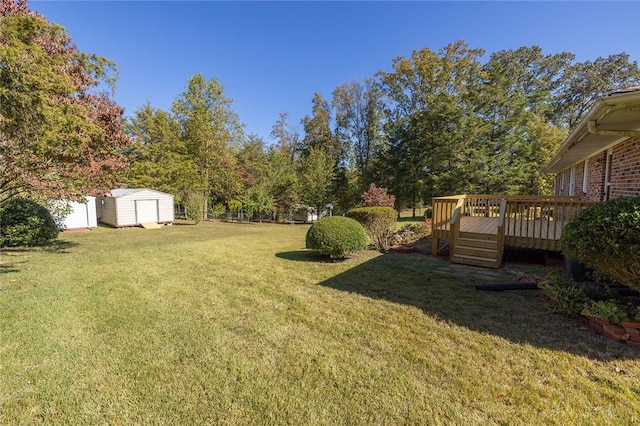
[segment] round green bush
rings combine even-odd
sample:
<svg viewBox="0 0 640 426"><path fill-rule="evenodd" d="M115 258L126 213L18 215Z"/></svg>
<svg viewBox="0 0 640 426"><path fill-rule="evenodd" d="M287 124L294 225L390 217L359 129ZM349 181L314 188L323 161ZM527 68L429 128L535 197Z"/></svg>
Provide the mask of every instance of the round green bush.
<svg viewBox="0 0 640 426"><path fill-rule="evenodd" d="M384 252L388 250L390 245L390 238L394 231L398 215L397 211L391 207L363 207L353 209L347 212L347 217L354 219L364 226L366 232L377 249Z"/></svg>
<svg viewBox="0 0 640 426"><path fill-rule="evenodd" d="M306 235L306 247L318 251L323 254L329 255L332 258L344 258L349 253L364 250L367 246L367 236L362 226L356 221L347 217L337 216L322 219L313 224L308 231Z"/></svg>
<svg viewBox="0 0 640 426"><path fill-rule="evenodd" d="M35 202L24 198L13 198L4 204L0 212L0 246L7 246L11 247L22 246L34 246L46 244L57 238L59 231L58 227L50 212L46 208Z"/></svg>
<svg viewBox="0 0 640 426"><path fill-rule="evenodd" d="M628 287L640 290L640 197L624 197L592 205L582 211L569 223L565 226L562 236L563 251L569 258L574 259Z"/></svg>

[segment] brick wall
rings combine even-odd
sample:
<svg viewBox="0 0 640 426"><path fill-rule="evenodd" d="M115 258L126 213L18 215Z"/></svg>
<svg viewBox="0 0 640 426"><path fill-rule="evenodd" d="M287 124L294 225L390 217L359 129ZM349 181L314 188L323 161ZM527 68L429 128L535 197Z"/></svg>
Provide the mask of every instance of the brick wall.
<svg viewBox="0 0 640 426"><path fill-rule="evenodd" d="M619 197L640 195L640 139L632 138L613 147L610 176L610 199ZM581 162L575 166L575 195L579 195L583 200L596 202L603 201L605 196L606 151L589 158L587 169L587 191L583 193L583 180L585 163ZM556 186L555 194L565 196L569 195L571 167L557 174L555 182ZM562 184L564 175L564 187Z"/></svg>
<svg viewBox="0 0 640 426"><path fill-rule="evenodd" d="M633 138L613 147L613 158L610 178L611 186L610 198L640 195L640 139Z"/></svg>
<svg viewBox="0 0 640 426"><path fill-rule="evenodd" d="M604 200L605 174L606 169L606 151L589 158L588 169L587 192L582 194L582 198L586 201L599 202Z"/></svg>

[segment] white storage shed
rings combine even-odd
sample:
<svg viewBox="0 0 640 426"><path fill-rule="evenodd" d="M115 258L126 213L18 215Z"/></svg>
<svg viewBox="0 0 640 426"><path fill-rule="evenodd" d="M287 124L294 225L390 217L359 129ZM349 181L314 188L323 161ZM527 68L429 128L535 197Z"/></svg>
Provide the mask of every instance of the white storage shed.
<svg viewBox="0 0 640 426"><path fill-rule="evenodd" d="M96 207L98 219L102 223L117 227L137 226L146 223L171 224L174 220L174 199L172 195L166 193L144 188L139 189L132 188L118 189L111 190L109 194L96 198Z"/></svg>
<svg viewBox="0 0 640 426"><path fill-rule="evenodd" d="M77 230L93 228L97 226L96 197L90 196L86 196L86 202L83 203L79 202L68 202L70 210L69 212L62 221L60 225L61 230Z"/></svg>

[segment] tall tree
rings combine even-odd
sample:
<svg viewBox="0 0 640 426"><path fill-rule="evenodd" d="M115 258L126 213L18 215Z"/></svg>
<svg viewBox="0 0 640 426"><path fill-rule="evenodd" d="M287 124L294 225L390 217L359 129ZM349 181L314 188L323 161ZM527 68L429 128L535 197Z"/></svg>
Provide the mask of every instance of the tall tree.
<svg viewBox="0 0 640 426"><path fill-rule="evenodd" d="M193 189L201 193L204 204L203 209L205 218L207 217L209 201L214 197L224 197L229 198L240 190L238 186L239 182L236 173L235 159L229 149L231 145L239 143L242 138L242 127L236 114L232 109L233 101L225 96L223 88L216 79L207 80L199 73L190 78L185 89L173 103L172 109L181 125L182 132L181 137L185 144L186 153L196 166L200 179L194 183Z"/></svg>
<svg viewBox="0 0 640 426"><path fill-rule="evenodd" d="M293 206L299 202L299 192L298 177L296 171L296 165L290 162L287 154L272 146L268 149L267 156L267 160L269 167L267 168L266 187L269 194L273 197L276 208L276 213L280 215L290 210Z"/></svg>
<svg viewBox="0 0 640 426"><path fill-rule="evenodd" d="M272 125L271 137L276 140L276 146L280 152L287 156L292 164L293 163L298 160L301 153L301 142L299 136L298 131L288 123L289 114L287 112L279 113L279 118L273 126Z"/></svg>
<svg viewBox="0 0 640 426"><path fill-rule="evenodd" d="M632 86L640 85L640 72L637 61L630 61L629 55L623 52L605 57L600 57L595 60L575 63L566 68L561 80L561 84L557 94L556 105L557 124L573 128L586 113L596 99L617 90Z"/></svg>
<svg viewBox="0 0 640 426"><path fill-rule="evenodd" d="M187 155L185 144L180 138L180 124L172 114L166 111L155 109L150 104L146 104L133 115L126 127L128 132L135 141L130 151L131 165L128 175L128 184L132 187L146 187L170 193L175 195L177 204L185 204L185 196L189 191L200 179L195 165Z"/></svg>
<svg viewBox="0 0 640 426"><path fill-rule="evenodd" d="M115 80L115 64L105 58L81 52L72 42L65 29L30 11L25 1L0 0L0 204L17 195L28 195L36 197L73 199L107 190L116 185L128 165L122 150L131 143L122 128L124 110L113 102L106 93L96 93L95 89L103 82L113 87Z"/></svg>
<svg viewBox="0 0 640 426"><path fill-rule="evenodd" d="M478 130L471 100L482 71L479 59L484 51L470 48L463 42L455 42L436 53L427 48L413 52L410 58L399 57L393 60L393 72L378 72L382 90L388 101L385 111L388 146L383 156L388 175L392 177L389 181L381 180L396 196L396 206L415 205L422 202L423 198L455 191L469 183L465 176L459 174L459 165L468 163L469 146Z"/></svg>
<svg viewBox="0 0 640 426"><path fill-rule="evenodd" d="M339 86L334 90L332 104L335 110L336 130L336 135L344 148L350 168L355 170L359 183L356 193L361 193L372 180L372 170L374 166L374 160L382 145L382 109L381 94L378 87L373 78L368 78L363 81L355 81L347 82Z"/></svg>
<svg viewBox="0 0 640 426"><path fill-rule="evenodd" d="M557 146L557 137L547 137L551 135L561 135L562 131L553 125L554 94L559 88L562 75L574 56L568 53L545 55L538 46L493 52L483 69L483 81L473 100L481 131L473 146L478 159L470 174L474 184L470 191L485 193L534 193L547 187L536 178L537 185L532 184L531 176L544 176L543 169L550 158L539 155L543 153L552 152Z"/></svg>
<svg viewBox="0 0 640 426"><path fill-rule="evenodd" d="M320 93L315 93L312 100L312 116L305 116L302 120L305 135L302 141L302 149L305 155L309 154L311 148L322 148L333 160L335 165L338 165L344 157L344 151L339 140L335 136L331 129L331 108L328 102L324 99Z"/></svg>
<svg viewBox="0 0 640 426"><path fill-rule="evenodd" d="M311 206L315 207L318 213L322 210L326 203L330 202L335 177L334 164L335 160L331 154L325 151L323 147L316 147L310 146L308 152L308 154L303 161L300 176L300 189L302 201Z"/></svg>

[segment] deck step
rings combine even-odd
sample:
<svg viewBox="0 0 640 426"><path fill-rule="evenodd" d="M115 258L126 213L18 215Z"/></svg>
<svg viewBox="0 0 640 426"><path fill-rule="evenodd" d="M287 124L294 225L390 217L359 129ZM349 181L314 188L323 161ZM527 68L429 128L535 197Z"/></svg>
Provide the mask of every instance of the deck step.
<svg viewBox="0 0 640 426"><path fill-rule="evenodd" d="M461 245L460 242L454 247L454 255L468 255L481 257L493 259L497 261L497 250L495 246L491 248L472 246Z"/></svg>
<svg viewBox="0 0 640 426"><path fill-rule="evenodd" d="M482 239L470 238L465 238L461 237L456 240L456 246L462 246L484 248L497 250L497 241L493 240Z"/></svg>
<svg viewBox="0 0 640 426"><path fill-rule="evenodd" d="M498 237L497 234L488 234L480 233L468 232L464 232L460 231L459 235L459 239L469 239L480 240L493 241L497 241Z"/></svg>
<svg viewBox="0 0 640 426"><path fill-rule="evenodd" d="M478 266L492 268L499 268L499 263L498 265L497 259L478 256L455 254L451 256L451 262L455 263Z"/></svg>

